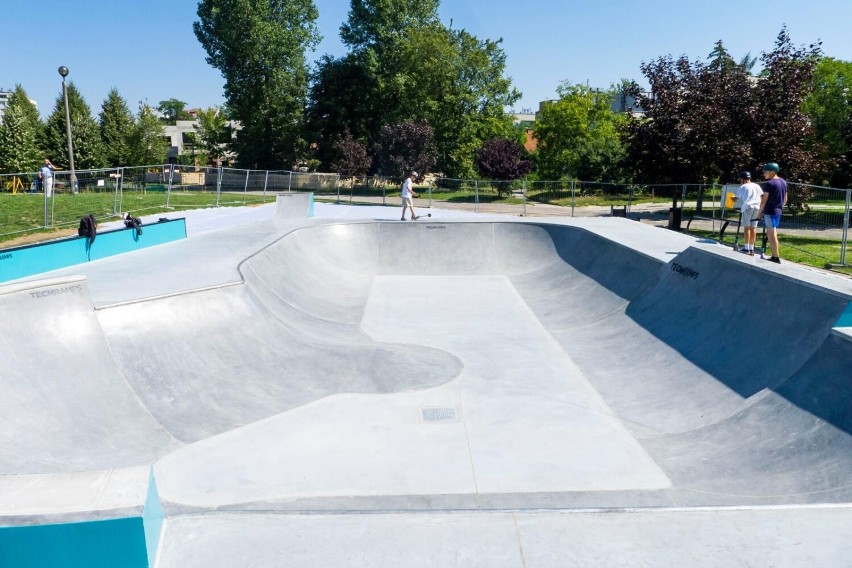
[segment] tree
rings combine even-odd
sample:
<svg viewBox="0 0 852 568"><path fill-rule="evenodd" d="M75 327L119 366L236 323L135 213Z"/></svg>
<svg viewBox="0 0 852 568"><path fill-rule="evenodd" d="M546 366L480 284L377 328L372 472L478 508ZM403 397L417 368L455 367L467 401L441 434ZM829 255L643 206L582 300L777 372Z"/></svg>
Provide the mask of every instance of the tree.
<svg viewBox="0 0 852 568"><path fill-rule="evenodd" d="M163 125L152 108L144 102L140 102L137 119L130 140L131 161L133 165L142 165L163 164L166 159L168 144L164 138L164 129Z"/></svg>
<svg viewBox="0 0 852 568"><path fill-rule="evenodd" d="M400 53L401 76L399 100L404 101L402 116L408 120L427 120L434 130L436 146L438 150L438 169L451 177L469 177L475 174L476 153L486 139L512 136L513 131L511 119L503 110L517 101L521 95L505 75L506 56L501 47L501 41L481 40L463 30L450 30L441 25L421 27L411 32Z"/></svg>
<svg viewBox="0 0 852 568"><path fill-rule="evenodd" d="M480 174L488 179L499 180L514 180L524 176L532 170L532 163L522 145L515 140L504 138L494 138L484 142L477 153L477 168Z"/></svg>
<svg viewBox="0 0 852 568"><path fill-rule="evenodd" d="M230 131L227 127L227 119L224 113L218 107L211 107L197 112L197 128L196 137L198 144L205 155L208 163L220 164L229 151L230 145Z"/></svg>
<svg viewBox="0 0 852 568"><path fill-rule="evenodd" d="M379 172L383 175L401 179L414 169L421 180L437 162L432 129L426 121L419 122L407 122L383 127L380 142L376 150Z"/></svg>
<svg viewBox="0 0 852 568"><path fill-rule="evenodd" d="M754 88L746 67L734 61L719 41L709 57L709 63L691 62L684 55L677 59L667 56L642 64L641 69L651 87L650 93L644 93L634 84L631 91L645 115L633 117L624 127L624 138L627 149L627 161L637 181L667 182L701 181L705 183L720 179L735 179L737 171L756 168L752 142L756 135Z"/></svg>
<svg viewBox="0 0 852 568"><path fill-rule="evenodd" d="M252 168L277 168L294 163L301 149L305 146L301 133L308 78L305 51L314 47L319 39L315 23L319 13L311 0L200 0L197 12L199 19L193 25L195 35L207 53L207 62L221 71L225 81L225 96L233 118L243 124L235 142L239 164Z"/></svg>
<svg viewBox="0 0 852 568"><path fill-rule="evenodd" d="M582 85L572 85L566 82L556 88L560 99L543 105L533 129L538 145L536 156L537 174L540 179L559 179L566 176L592 181L611 181L620 177L619 168L623 153L619 138L619 125L624 119L611 110L611 102L615 95L614 90L607 92L599 92Z"/></svg>
<svg viewBox="0 0 852 568"><path fill-rule="evenodd" d="M349 19L341 28L341 39L352 51L340 58L323 57L313 75L308 116L310 129L323 160L333 159L329 142L348 129L356 139L365 140L369 147L379 142L383 125L426 121L432 126L437 151L437 166L445 175L463 177L474 175L476 152L485 139L511 135L511 120L503 111L521 96L505 75L506 58L499 41L481 40L463 30L450 30L439 22L436 0L409 0L402 2L387 0L351 0Z"/></svg>
<svg viewBox="0 0 852 568"><path fill-rule="evenodd" d="M134 118L124 98L119 95L117 89L112 88L102 105L102 109L99 118L100 133L104 148L104 156L108 166L115 167L128 166L131 162L130 140L134 127Z"/></svg>
<svg viewBox="0 0 852 568"><path fill-rule="evenodd" d="M192 118L190 114L185 110L187 103L176 98L172 98L162 101L160 101L158 105L157 110L163 114L163 121L167 124L175 124L177 120L191 120Z"/></svg>
<svg viewBox="0 0 852 568"><path fill-rule="evenodd" d="M369 49L382 50L399 45L400 40L416 27L435 24L439 22L438 12L439 0L406 0L401 2L397 0L351 0L348 20L340 27L340 36L343 43L354 50Z"/></svg>
<svg viewBox="0 0 852 568"><path fill-rule="evenodd" d="M335 167L340 174L346 177L355 177L365 175L369 170L372 164L372 160L365 145L355 139L347 129L343 134L339 135L335 145L339 153L339 157L335 163Z"/></svg>
<svg viewBox="0 0 852 568"><path fill-rule="evenodd" d="M761 162L778 162L784 170L784 177L789 180L808 181L811 177L826 166L819 161L819 150L809 146L808 141L813 139L813 131L803 105L812 88L814 71L821 54L821 48L819 43L803 47L794 47L785 26L778 35L773 51L762 54L761 58L767 75L757 82L755 106L756 128L754 146L754 156Z"/></svg>
<svg viewBox="0 0 852 568"><path fill-rule="evenodd" d="M75 169L95 169L105 167L106 162L98 124L93 117L90 108L72 81L67 86L67 94L71 120L72 138L72 144L74 153ZM68 163L66 120L63 94L57 97L52 114L48 117L45 132L45 150L54 163L69 167Z"/></svg>
<svg viewBox="0 0 852 568"><path fill-rule="evenodd" d="M830 166L825 175L828 184L838 187L845 187L852 182L848 165L850 146L847 136L847 127L852 119L852 62L825 57L819 60L815 68L810 93L804 101L803 109L808 116L813 129L812 147L821 147L820 158Z"/></svg>
<svg viewBox="0 0 852 568"><path fill-rule="evenodd" d="M41 126L35 107L30 101L22 86L18 83L8 100L2 123L0 123L0 172L11 173L34 172L38 169L43 157L42 153L38 146L39 133Z"/></svg>

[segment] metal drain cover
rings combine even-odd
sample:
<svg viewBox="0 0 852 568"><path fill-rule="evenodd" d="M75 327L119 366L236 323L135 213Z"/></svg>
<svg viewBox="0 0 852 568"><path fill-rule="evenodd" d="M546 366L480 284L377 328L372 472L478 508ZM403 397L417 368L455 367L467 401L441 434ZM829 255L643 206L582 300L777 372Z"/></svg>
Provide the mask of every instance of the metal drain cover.
<svg viewBox="0 0 852 568"><path fill-rule="evenodd" d="M427 407L421 409L422 413L423 422L454 422L458 419L455 408L436 407Z"/></svg>

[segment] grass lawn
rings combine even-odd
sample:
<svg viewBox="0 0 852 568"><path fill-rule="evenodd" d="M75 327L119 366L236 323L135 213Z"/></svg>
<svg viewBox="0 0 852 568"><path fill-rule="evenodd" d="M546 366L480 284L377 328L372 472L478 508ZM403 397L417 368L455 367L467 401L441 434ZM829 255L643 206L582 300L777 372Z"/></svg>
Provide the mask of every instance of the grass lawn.
<svg viewBox="0 0 852 568"><path fill-rule="evenodd" d="M149 191L145 192L123 192L118 202L114 193L81 192L77 194L57 194L48 203L47 214L50 228L44 228L45 202L43 195L22 193L14 194L0 193L0 242L12 247L11 241L19 242L23 235L28 235L26 242L34 242L67 235L69 229L76 229L82 216L92 213L102 222L118 219L122 212L128 211L137 216L160 213L171 213L185 209L216 207L216 194L209 192L187 191L173 191L168 198L170 206L166 206L167 195L163 192ZM275 202L275 193L265 196L222 193L219 199L220 206L239 206Z"/></svg>

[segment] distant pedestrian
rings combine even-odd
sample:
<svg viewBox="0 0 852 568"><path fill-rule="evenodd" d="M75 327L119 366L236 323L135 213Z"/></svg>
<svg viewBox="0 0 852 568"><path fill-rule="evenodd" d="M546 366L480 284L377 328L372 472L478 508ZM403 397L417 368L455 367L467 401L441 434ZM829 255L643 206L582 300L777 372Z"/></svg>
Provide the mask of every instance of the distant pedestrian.
<svg viewBox="0 0 852 568"><path fill-rule="evenodd" d="M52 195L54 186L54 172L56 168L49 159L45 158L44 163L39 172L39 176L45 196L49 196Z"/></svg>
<svg viewBox="0 0 852 568"><path fill-rule="evenodd" d="M754 256L754 247L756 239L758 220L763 191L759 185L751 181L751 174L747 171L743 171L739 175L740 186L735 194L740 206L741 214L741 224L743 231L745 242L745 250L749 256Z"/></svg>
<svg viewBox="0 0 852 568"><path fill-rule="evenodd" d="M763 166L763 174L766 181L762 185L763 194L761 200L758 216L762 217L766 230L768 242L771 253L770 261L781 264L777 231L780 225L783 208L787 203L787 184L785 180L778 176L780 169L778 163L770 162Z"/></svg>
<svg viewBox="0 0 852 568"><path fill-rule="evenodd" d="M402 185L401 197L402 201L402 213L401 220L405 221L406 208L410 210L411 220L416 220L419 218L415 213L412 199L417 196L413 189L413 183L417 176L417 171L411 171L409 175L405 180Z"/></svg>

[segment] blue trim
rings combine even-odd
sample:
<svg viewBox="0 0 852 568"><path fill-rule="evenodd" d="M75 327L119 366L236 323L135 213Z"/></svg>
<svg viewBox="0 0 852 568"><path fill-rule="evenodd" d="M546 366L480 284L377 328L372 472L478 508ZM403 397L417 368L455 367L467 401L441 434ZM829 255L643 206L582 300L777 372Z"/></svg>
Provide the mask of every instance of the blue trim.
<svg viewBox="0 0 852 568"><path fill-rule="evenodd" d="M850 302L844 311L838 319L834 327L852 327L852 302Z"/></svg>
<svg viewBox="0 0 852 568"><path fill-rule="evenodd" d="M0 527L0 566L20 568L46 568L50 567L85 568L113 568L117 567L138 568L149 568L142 518L132 517L107 520L47 525Z"/></svg>
<svg viewBox="0 0 852 568"><path fill-rule="evenodd" d="M79 264L186 238L186 226L184 217L177 219L142 225L143 234L138 236L134 228L125 228L99 233L91 244L85 237L72 237L38 244L0 250L0 282L8 281Z"/></svg>
<svg viewBox="0 0 852 568"><path fill-rule="evenodd" d="M142 517L146 543L147 552L147 556L151 565L155 565L156 555L158 550L161 532L164 519L164 514L159 497L152 467L150 473L148 490Z"/></svg>

